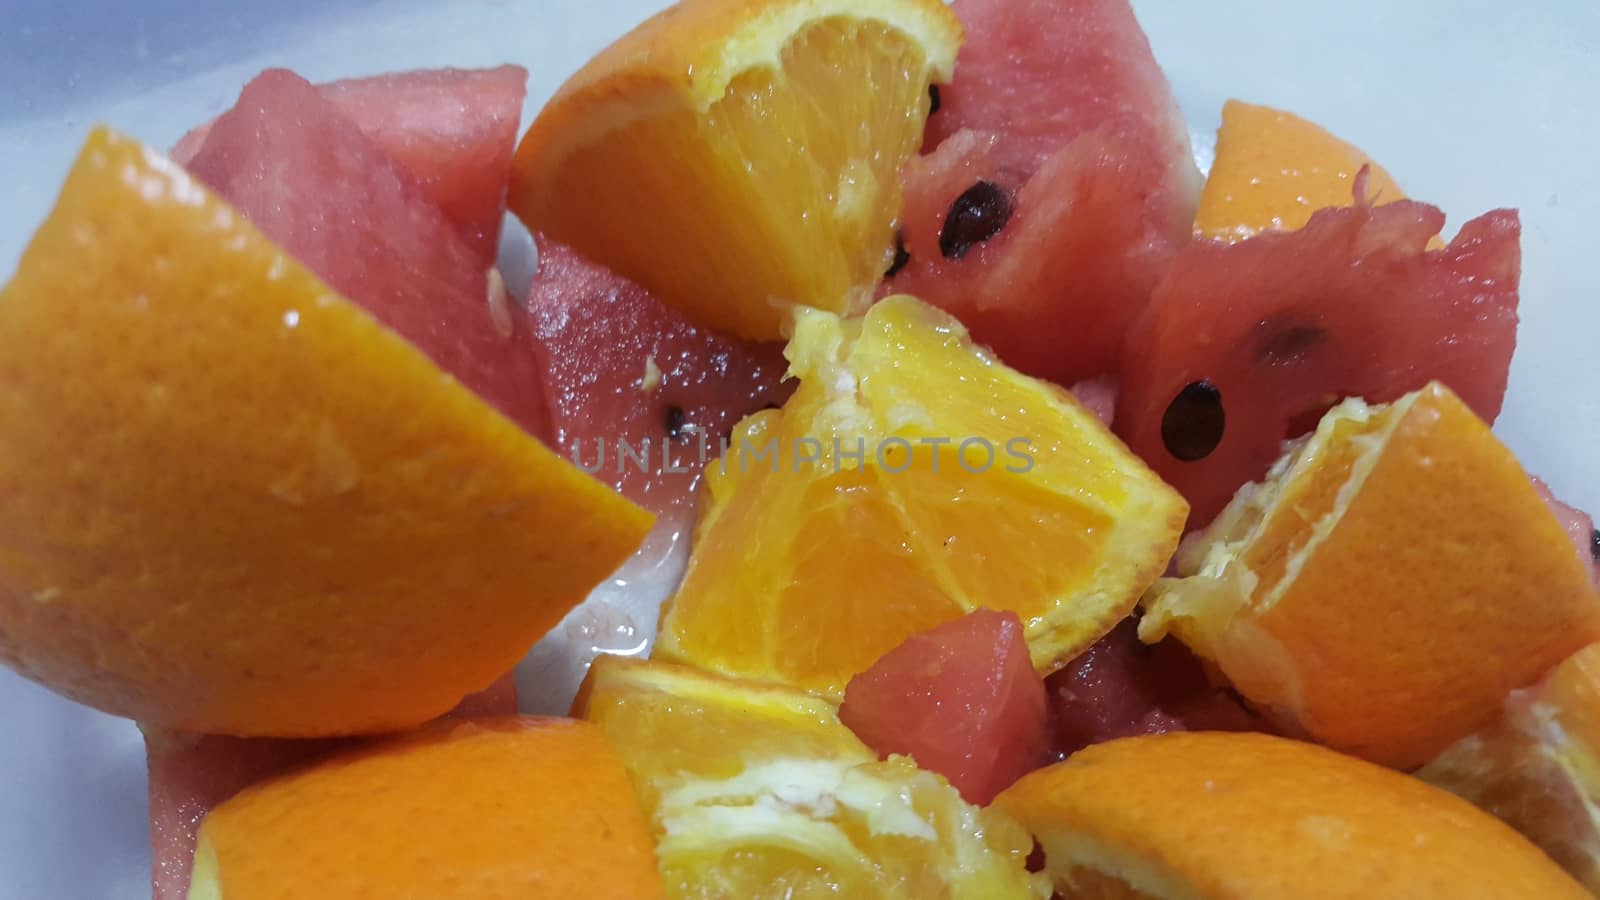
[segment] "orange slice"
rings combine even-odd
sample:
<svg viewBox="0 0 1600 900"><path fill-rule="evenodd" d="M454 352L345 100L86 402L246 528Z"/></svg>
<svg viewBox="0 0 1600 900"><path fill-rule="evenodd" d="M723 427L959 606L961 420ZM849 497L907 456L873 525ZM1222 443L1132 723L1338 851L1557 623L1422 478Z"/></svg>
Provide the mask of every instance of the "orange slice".
<svg viewBox="0 0 1600 900"><path fill-rule="evenodd" d="M1539 685L1512 693L1500 719L1451 746L1420 770L1417 775L1468 800L1510 824L1544 850L1593 893L1600 897L1600 643L1578 652L1554 669Z"/></svg>
<svg viewBox="0 0 1600 900"><path fill-rule="evenodd" d="M200 830L189 900L262 900L292 897L389 898L420 897L483 900L536 897L586 897L643 900L664 897L646 821L622 764L600 731L586 722L509 717L441 722L407 736L377 742L241 792L206 815Z"/></svg>
<svg viewBox="0 0 1600 900"><path fill-rule="evenodd" d="M1435 382L1383 408L1349 400L1326 415L1315 434L1277 463L1264 484L1246 486L1210 527L1188 539L1178 558L1179 578L1159 581L1148 597L1139 635L1150 642L1169 632L1218 665L1242 694L1284 724L1341 750L1404 769L1420 764L1492 717L1509 690L1529 684L1569 654L1600 637L1600 599L1565 533L1510 452L1452 392Z"/></svg>
<svg viewBox="0 0 1600 900"><path fill-rule="evenodd" d="M1376 205L1406 198L1389 174L1362 151L1313 123L1288 112L1229 99L1223 109L1213 166L1203 189L1194 229L1197 236L1235 242L1266 230L1294 230L1304 225L1317 209L1350 206L1353 202L1356 174L1367 166L1366 196Z"/></svg>
<svg viewBox="0 0 1600 900"><path fill-rule="evenodd" d="M643 285L664 301L714 328L755 339L777 339L793 304L836 310L863 306L893 259L895 222L901 203L899 171L921 143L930 83L950 79L961 36L960 24L940 0L682 0L610 46L563 85L536 120L516 153L509 206L528 224Z"/></svg>
<svg viewBox="0 0 1600 900"><path fill-rule="evenodd" d="M1043 897L1043 883L1024 870L1032 844L1026 834L1004 815L967 805L946 781L899 756L882 762L839 721L833 703L801 692L735 681L663 663L601 657L577 699L576 712L599 725L619 751L652 822L667 893L674 898L796 898L851 897L916 900L998 900Z"/></svg>
<svg viewBox="0 0 1600 900"><path fill-rule="evenodd" d="M133 141L100 129L91 135L59 198L0 298L0 606L0 661L73 699L165 729L292 737L396 729L434 718L507 672L532 643L632 551L649 527L649 516L588 478L462 388L420 353L313 277L178 166Z"/></svg>
<svg viewBox="0 0 1600 900"><path fill-rule="evenodd" d="M1516 897L1578 900L1589 895L1532 845L1498 821L1453 796L1410 777L1311 745L1265 735L1225 733L1177 733L1112 741L1083 750L1065 761L1027 776L997 797L995 805L1029 827L1044 849L1047 871L1063 896L1163 900L1366 900L1377 897L1488 900Z"/></svg>
<svg viewBox="0 0 1600 900"><path fill-rule="evenodd" d="M908 296L887 298L855 321L816 311L802 312L786 353L801 384L786 407L745 420L724 458L708 468L709 491L683 583L666 609L657 654L731 674L794 685L838 698L849 679L910 635L982 607L1017 611L1023 619L1035 668L1048 673L1100 637L1131 610L1139 595L1164 568L1181 534L1187 506L1066 391L1011 370L975 344L955 319Z"/></svg>

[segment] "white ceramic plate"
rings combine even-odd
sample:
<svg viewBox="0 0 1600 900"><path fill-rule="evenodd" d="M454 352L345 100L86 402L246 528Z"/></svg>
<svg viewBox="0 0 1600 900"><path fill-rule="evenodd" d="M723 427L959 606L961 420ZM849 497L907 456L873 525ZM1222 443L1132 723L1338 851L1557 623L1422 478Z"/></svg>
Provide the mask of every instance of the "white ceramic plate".
<svg viewBox="0 0 1600 900"><path fill-rule="evenodd" d="M1600 393L1589 383L1600 338L1600 279L1592 263L1600 197L1600 7L1591 0L1548 0L1519 7L1515 16L1488 0L1344 0L1286 3L1281 0L1134 0L1138 11L1192 125L1199 157L1207 161L1221 102L1231 96L1294 109L1367 149L1415 196L1443 206L1454 224L1494 206L1517 206L1524 215L1523 321L1506 407L1498 429L1528 464L1573 503L1600 511ZM529 114L589 55L659 7L665 0L462 0L448 5L420 0L278 0L271 4L214 4L193 0L0 0L0 269L7 278L30 233L44 215L89 123L103 120L161 147L230 104L244 80L266 65L286 65L316 80L424 66L519 63L530 69ZM5 671L0 675L0 899L148 897L148 858L143 746L133 725L77 707ZM579 676L570 657L591 642L626 650L635 636L573 624L539 650L521 677L535 703L556 712Z"/></svg>

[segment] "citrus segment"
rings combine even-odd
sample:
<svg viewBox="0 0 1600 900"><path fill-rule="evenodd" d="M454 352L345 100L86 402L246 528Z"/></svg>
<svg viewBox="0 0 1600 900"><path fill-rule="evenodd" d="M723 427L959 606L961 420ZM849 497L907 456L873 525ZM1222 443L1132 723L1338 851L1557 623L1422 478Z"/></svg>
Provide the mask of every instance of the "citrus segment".
<svg viewBox="0 0 1600 900"><path fill-rule="evenodd" d="M0 661L73 699L163 728L244 735L306 736L399 728L431 719L509 670L529 645L632 551L649 526L649 517L560 460L288 257L175 164L127 139L102 129L92 133L57 202L0 300L0 607Z"/></svg>
<svg viewBox="0 0 1600 900"><path fill-rule="evenodd" d="M686 0L656 16L597 56L562 87L533 125L516 153L509 206L528 224L616 271L707 326L754 339L777 339L794 303L839 311L864 302L893 258L893 229L900 205L899 170L920 143L930 83L949 79L960 38L960 25L939 0Z"/></svg>
<svg viewBox="0 0 1600 900"><path fill-rule="evenodd" d="M638 900L663 896L647 823L619 758L597 727L569 720L509 717L440 722L409 735L370 744L245 790L208 814L200 830L189 900L307 897L382 898L406 896L461 898L587 897Z"/></svg>
<svg viewBox="0 0 1600 900"><path fill-rule="evenodd" d="M1325 900L1365 900L1372 897L1443 897L1478 900L1512 897L1580 898L1588 895L1537 849L1507 827L1455 797L1402 774L1308 744L1256 734L1182 733L1122 739L1093 747L1028 776L1000 795L995 804L1030 829L1043 847L1047 871L1065 896L1167 900L1279 900L1292 897Z"/></svg>
<svg viewBox="0 0 1600 900"><path fill-rule="evenodd" d="M1384 408L1349 400L1325 417L1315 434L1280 460L1265 483L1245 487L1212 526L1187 540L1177 559L1178 578L1160 580L1150 593L1139 632L1147 641L1171 632L1219 667L1242 694L1280 721L1340 750L1399 767L1417 766L1491 717L1508 691L1531 682L1564 657L1600 636L1600 599L1566 535L1513 456L1451 391L1435 383Z"/></svg>
<svg viewBox="0 0 1600 900"><path fill-rule="evenodd" d="M1555 668L1540 684L1512 693L1500 718L1451 746L1417 772L1421 778L1460 796L1502 819L1534 842L1595 894L1600 895L1600 643L1581 650Z"/></svg>
<svg viewBox="0 0 1600 900"><path fill-rule="evenodd" d="M889 898L1023 898L1040 896L1041 885L1023 867L1032 844L1024 833L1004 816L965 804L945 781L898 756L882 762L839 721L832 703L805 693L731 680L662 663L601 657L576 701L575 712L599 725L621 755L652 822L668 896L676 898L815 898L841 896Z"/></svg>
<svg viewBox="0 0 1600 900"><path fill-rule="evenodd" d="M1391 176L1365 153L1313 123L1289 112L1230 99L1223 107L1214 163L1203 189L1194 227L1196 236L1235 242L1267 230L1293 230L1303 226L1317 209L1352 205L1358 174L1366 168L1365 195L1374 206L1407 198Z"/></svg>
<svg viewBox="0 0 1600 900"><path fill-rule="evenodd" d="M1087 646L1128 613L1140 592L1162 571L1182 529L1185 505L1065 391L1021 375L972 344L956 320L908 296L884 299L862 319L844 320L823 312L802 312L787 352L800 383L788 405L746 421L722 459L708 468L710 491L684 582L668 606L657 649L661 656L747 677L782 682L838 697L849 679L910 635L982 607L1015 611L1024 619L1034 667L1046 673Z"/></svg>

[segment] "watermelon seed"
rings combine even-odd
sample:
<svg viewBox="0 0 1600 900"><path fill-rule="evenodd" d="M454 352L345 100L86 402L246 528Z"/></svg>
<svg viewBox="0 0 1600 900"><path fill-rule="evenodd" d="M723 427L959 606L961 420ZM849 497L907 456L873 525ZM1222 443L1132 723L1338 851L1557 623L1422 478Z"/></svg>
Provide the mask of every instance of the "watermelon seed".
<svg viewBox="0 0 1600 900"><path fill-rule="evenodd" d="M946 259L959 260L967 254L973 246L986 241L998 234L1008 222L1013 212L1011 197L1003 188L987 180L979 180L956 199L941 228L939 243L941 253Z"/></svg>
<svg viewBox="0 0 1600 900"><path fill-rule="evenodd" d="M903 231L896 230L895 252L893 261L885 273L884 278L892 278L905 268L910 260L910 255L905 245Z"/></svg>
<svg viewBox="0 0 1600 900"><path fill-rule="evenodd" d="M1600 529L1594 529L1591 538L1591 555L1596 562L1600 562Z"/></svg>
<svg viewBox="0 0 1600 900"><path fill-rule="evenodd" d="M1205 458L1220 444L1225 428L1225 416L1220 390L1206 379L1187 384L1170 403L1163 417L1161 427L1162 440L1168 452L1180 461L1191 462Z"/></svg>
<svg viewBox="0 0 1600 900"><path fill-rule="evenodd" d="M1312 349L1327 339L1327 331L1320 326L1304 324L1279 325L1269 320L1263 320L1257 327L1261 337L1258 341L1254 360L1259 364L1277 366L1297 363Z"/></svg>
<svg viewBox="0 0 1600 900"><path fill-rule="evenodd" d="M666 435L671 439L676 439L682 436L686 423L684 410L677 406L669 406L666 411L665 418Z"/></svg>
<svg viewBox="0 0 1600 900"><path fill-rule="evenodd" d="M931 116L939 111L941 107L941 99L939 86L935 84L930 84L929 89L930 103L928 116Z"/></svg>

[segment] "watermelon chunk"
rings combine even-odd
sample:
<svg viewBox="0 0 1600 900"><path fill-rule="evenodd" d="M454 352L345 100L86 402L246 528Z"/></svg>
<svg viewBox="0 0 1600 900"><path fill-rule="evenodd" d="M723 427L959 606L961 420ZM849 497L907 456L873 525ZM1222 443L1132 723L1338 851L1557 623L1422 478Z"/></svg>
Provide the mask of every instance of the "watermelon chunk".
<svg viewBox="0 0 1600 900"><path fill-rule="evenodd" d="M924 157L911 161L904 174L903 253L887 282L886 291L912 293L952 312L1012 367L1065 384L1115 371L1124 334L1178 248L1188 240L1200 189L1183 120L1126 0L958 0L952 5L968 29L953 83L940 89L939 111L930 117Z"/></svg>
<svg viewBox="0 0 1600 900"><path fill-rule="evenodd" d="M1046 681L1054 732L1053 750L1063 758L1089 745L1124 737L1187 730L1270 731L1266 721L1248 711L1232 693L1211 683L1200 660L1173 638L1148 647L1138 640L1136 621L1129 618Z"/></svg>
<svg viewBox="0 0 1600 900"><path fill-rule="evenodd" d="M1592 568L1595 585L1600 586L1600 530L1596 530L1592 518L1586 513L1565 503L1555 496L1546 483L1541 478L1533 477L1532 482L1558 519L1576 547L1581 559Z"/></svg>
<svg viewBox="0 0 1600 900"><path fill-rule="evenodd" d="M1129 446L1190 501L1192 528L1208 523L1242 484L1262 478L1286 440L1310 431L1325 411L1347 395L1385 403L1438 378L1491 423L1500 410L1515 342L1520 268L1519 221L1515 211L1498 210L1469 222L1446 248L1430 252L1424 249L1445 221L1439 209L1409 200L1376 207L1365 204L1317 212L1302 230L1263 234L1236 244L1197 240L1180 254L1130 333L1121 372L1116 428Z"/></svg>
<svg viewBox="0 0 1600 900"><path fill-rule="evenodd" d="M562 244L538 239L539 268L528 299L534 350L547 393L555 449L669 523L684 523L693 512L693 495L705 462L718 458L723 439L741 418L762 408L781 404L792 390L780 344L754 344L723 337L693 325L635 284L586 259ZM638 452L648 441L650 457L642 466L618 453L619 441Z"/></svg>
<svg viewBox="0 0 1600 900"><path fill-rule="evenodd" d="M313 762L351 744L355 739L296 740L210 736L176 740L147 735L153 900L182 900L187 896L198 828L206 812L253 783ZM509 673L483 692L467 697L449 716L513 715L517 709L516 685Z"/></svg>
<svg viewBox="0 0 1600 900"><path fill-rule="evenodd" d="M333 287L418 348L448 373L532 434L543 435L547 421L539 377L527 345L526 326L498 280L424 190L419 179L389 156L348 117L296 74L271 69L247 84L236 107L216 120L200 152L188 164L193 173L240 209L257 227Z"/></svg>
<svg viewBox="0 0 1600 900"><path fill-rule="evenodd" d="M494 260L505 209L505 197L526 88L527 71L520 66L505 65L487 69L428 69L337 81L318 86L318 91L345 114L386 153L416 176L425 192L454 223L487 266ZM186 166L201 149L214 123L205 123L185 135L172 150L172 157Z"/></svg>
<svg viewBox="0 0 1600 900"><path fill-rule="evenodd" d="M879 755L908 754L922 767L941 774L971 803L984 805L1014 781L1045 762L1049 742L1045 691L1029 660L1023 625L1016 613L980 610L910 637L848 683L839 719Z"/></svg>

